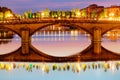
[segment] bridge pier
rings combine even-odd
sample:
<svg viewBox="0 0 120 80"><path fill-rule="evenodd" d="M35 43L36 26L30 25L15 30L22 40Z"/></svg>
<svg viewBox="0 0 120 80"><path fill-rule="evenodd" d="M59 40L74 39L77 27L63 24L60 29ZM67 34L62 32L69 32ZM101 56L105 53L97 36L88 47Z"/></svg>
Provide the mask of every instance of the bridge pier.
<svg viewBox="0 0 120 80"><path fill-rule="evenodd" d="M3 38L4 38L4 32L1 32L1 33L0 37Z"/></svg>
<svg viewBox="0 0 120 80"><path fill-rule="evenodd" d="M7 32L2 31L1 33L0 31L0 38L6 38L7 36Z"/></svg>
<svg viewBox="0 0 120 80"><path fill-rule="evenodd" d="M96 54L100 54L101 52L101 28L97 27L96 27L94 28L93 29L93 42L92 40L93 46L93 52Z"/></svg>
<svg viewBox="0 0 120 80"><path fill-rule="evenodd" d="M22 28L21 31L21 37L22 41L21 39L22 43L21 41L22 45L22 54L24 55L29 54L29 49L30 39L29 35L30 37L30 29L25 27L26 28Z"/></svg>

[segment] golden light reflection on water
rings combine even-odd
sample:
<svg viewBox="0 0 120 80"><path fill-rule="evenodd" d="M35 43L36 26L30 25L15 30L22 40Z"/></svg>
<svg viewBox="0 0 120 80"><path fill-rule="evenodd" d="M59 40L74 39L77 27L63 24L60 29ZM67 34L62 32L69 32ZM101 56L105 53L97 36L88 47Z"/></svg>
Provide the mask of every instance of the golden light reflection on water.
<svg viewBox="0 0 120 80"><path fill-rule="evenodd" d="M67 30L59 31L61 30L57 31L56 30L54 31L48 31L40 30L42 31L37 31L32 37L32 42L35 42L35 43L33 44L37 45L36 47L38 47L38 48L36 48L40 50L43 49L44 50L46 51L47 49L51 49L50 51L57 52L60 54L60 53L64 54L64 52L68 52L69 51L71 53L75 53L81 51L81 50L87 48L83 46L87 46L91 44L90 34L86 33L85 31L77 30ZM119 42L120 38L120 29L116 29L109 31L105 34L103 35L102 42L102 46L111 51L115 52L119 54L120 52L120 40ZM11 51L11 50L20 46L21 46L20 42L21 44L20 38L16 38L18 37L20 37L16 35L13 37L17 37L13 39L1 39L0 40L2 43L2 40L6 41L10 41L9 43L5 44L0 44L0 53L3 54L4 54ZM46 41L48 42L53 42L53 44L51 44L49 43L47 46L46 42L44 46L43 43L44 42ZM42 48L41 48L41 47L38 46L38 44L36 43L39 42L42 46L43 44ZM66 47L69 49L65 49L65 45L69 47ZM60 50L58 49L54 49L57 48L55 47L60 48ZM43 48L45 48L45 46L48 48L44 49ZM53 51L52 49L51 46L52 48L53 46ZM63 52L60 51L63 50ZM38 41L37 42L36 42L34 41ZM75 51L77 52L72 52ZM49 52L51 53L53 52ZM6 51L8 52L5 52Z"/></svg>
<svg viewBox="0 0 120 80"><path fill-rule="evenodd" d="M39 63L34 63L36 62L32 63L18 62L19 63L15 62L17 63L13 62L0 62L0 70L5 70L9 72L13 70L21 69L21 68L25 70L23 71L33 72L35 70L41 70L43 74L48 73L50 73L52 71L60 71L58 72L63 71L72 71L73 73L77 73L84 72L90 70L98 71L99 69L105 72L109 72L109 71L114 75L117 70L119 70L120 66L120 61L110 61L104 62L106 61L102 61L100 62L80 62L68 63L70 62L64 63L44 63L46 62L42 63L43 62Z"/></svg>
<svg viewBox="0 0 120 80"><path fill-rule="evenodd" d="M102 42L102 46L108 50L109 50L116 53L120 54L120 46L119 48L120 44L120 29L116 29L109 31L105 34L103 35Z"/></svg>
<svg viewBox="0 0 120 80"><path fill-rule="evenodd" d="M88 35L84 34L86 32L82 31L82 32L79 30L73 30L65 31L67 30L63 31L65 30L61 31L41 31L40 34L34 34L32 39L32 43L34 46L36 48L41 51L46 53L50 55L57 56L62 56L69 55L80 52L80 51L84 49L88 46L90 45L90 38L89 40Z"/></svg>

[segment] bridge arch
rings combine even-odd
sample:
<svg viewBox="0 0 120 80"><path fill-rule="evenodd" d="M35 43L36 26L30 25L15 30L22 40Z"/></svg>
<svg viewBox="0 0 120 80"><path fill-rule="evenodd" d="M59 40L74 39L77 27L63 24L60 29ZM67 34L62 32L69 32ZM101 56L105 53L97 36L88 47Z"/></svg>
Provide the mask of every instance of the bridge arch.
<svg viewBox="0 0 120 80"><path fill-rule="evenodd" d="M13 29L10 28L2 25L1 24L0 29L7 29L11 31L12 31L18 35L19 35L20 38L21 36L21 34ZM8 26L8 25L7 24L7 26Z"/></svg>
<svg viewBox="0 0 120 80"><path fill-rule="evenodd" d="M91 33L87 30L82 27L80 27L79 25L76 24L70 24L69 22L68 24L65 23L65 24L64 23L51 23L51 24L46 24L46 25L41 26L36 29L34 32L29 35L32 36L35 32L41 29L51 25L60 25L61 26L62 25L62 26L68 26L68 27L72 27L73 26L74 28L76 28L76 29L82 29L84 31L88 32L90 35L91 36ZM33 47L31 48L36 49L39 52L43 53L44 55L50 55L50 56L57 57L57 56L51 55L49 53L46 53L44 51L38 49L35 46L33 46L33 44L32 45ZM91 45L91 43L89 45L87 45L87 47L85 49L82 50L79 50L79 52L76 53L77 52L73 53L72 55L75 55L80 53L81 54L81 52L86 51L86 49L90 48ZM66 56L71 56L71 54ZM59 57L59 56L58 57Z"/></svg>
<svg viewBox="0 0 120 80"><path fill-rule="evenodd" d="M103 32L101 36L102 36L109 31L116 29L120 29L120 24L119 26L115 26L108 29L104 32Z"/></svg>
<svg viewBox="0 0 120 80"><path fill-rule="evenodd" d="M108 39L110 42L107 43L106 42L101 44L103 48L112 53L117 55L120 55L120 51L119 51L119 41L118 41L118 37L115 37L115 35L111 37L109 37L109 39ZM117 26L112 27L104 32L102 35L102 36L105 35L107 32L112 31L112 30L119 29L120 30L120 26L117 25ZM102 42L104 42L104 38ZM113 45L113 47L110 46ZM114 45L113 44L114 44Z"/></svg>
<svg viewBox="0 0 120 80"><path fill-rule="evenodd" d="M16 44L13 40L12 42L13 38L14 37L10 38L12 40L10 40L10 44L6 45L3 44L2 47L3 49L0 50L1 52L0 56L1 55L9 55L16 52L16 51L20 50L21 46L21 41L17 42L19 43L16 47ZM1 24L0 29L6 29L10 31L15 33L16 34L20 37L20 34L13 29L12 29L8 27L7 28L8 24L7 26L2 25ZM8 41L9 44L9 41L7 40L5 41ZM4 39L6 39L5 37ZM1 44L0 46L1 48ZM13 35L14 35L14 34L13 33ZM6 50L5 51L5 49L6 49Z"/></svg>
<svg viewBox="0 0 120 80"><path fill-rule="evenodd" d="M56 25L65 26L72 27L77 29L81 29L85 31L92 36L92 33L86 29L85 30L84 26L78 25L74 23L73 24L69 23L65 24L67 23L49 23L51 24L46 24L37 28L38 29L34 30L35 31L31 33L30 36L31 36L37 31L48 26L52 25Z"/></svg>

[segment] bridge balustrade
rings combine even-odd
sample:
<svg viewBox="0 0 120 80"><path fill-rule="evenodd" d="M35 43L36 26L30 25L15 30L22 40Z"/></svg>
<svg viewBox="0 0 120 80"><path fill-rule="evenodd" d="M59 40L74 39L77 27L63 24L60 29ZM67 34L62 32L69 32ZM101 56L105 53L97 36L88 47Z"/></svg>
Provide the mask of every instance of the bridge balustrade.
<svg viewBox="0 0 120 80"><path fill-rule="evenodd" d="M67 18L69 19L65 18L59 18L61 19L52 18L34 18L32 19L10 19L2 20L1 19L0 24L15 24L20 23L18 24L30 23L34 23L47 22L57 22L58 20L58 22L62 21L67 22L77 22L75 23L82 22L94 22L98 21L107 22L120 22L120 20L103 20L105 19L101 20L88 19L74 18Z"/></svg>

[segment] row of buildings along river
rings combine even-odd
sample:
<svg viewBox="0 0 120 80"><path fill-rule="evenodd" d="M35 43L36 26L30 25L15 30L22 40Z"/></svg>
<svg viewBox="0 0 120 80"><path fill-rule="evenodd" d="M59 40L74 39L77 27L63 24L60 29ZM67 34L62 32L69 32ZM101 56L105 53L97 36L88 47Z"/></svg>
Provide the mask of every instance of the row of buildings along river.
<svg viewBox="0 0 120 80"><path fill-rule="evenodd" d="M24 12L22 13L24 14L16 14L13 12L12 11L12 10L6 7L0 7L0 20L13 19L23 19L27 18L25 19L30 18L59 18L57 19L64 18L75 18L88 19L103 20L119 20L120 18L120 6L115 5L111 5L110 7L99 6L95 4L91 4L93 5L89 5L88 7L82 9L76 8L69 10L51 10L47 8L40 11L34 12L31 10L27 10Z"/></svg>

